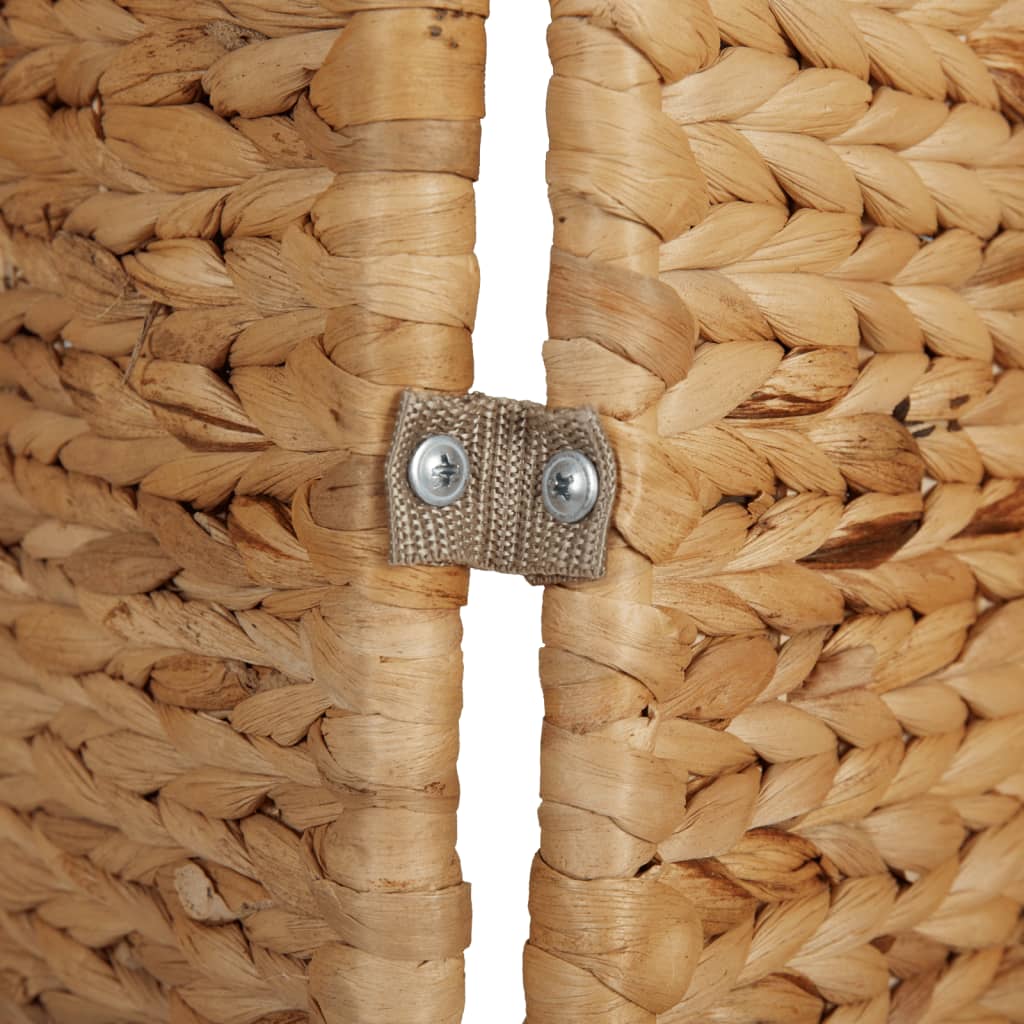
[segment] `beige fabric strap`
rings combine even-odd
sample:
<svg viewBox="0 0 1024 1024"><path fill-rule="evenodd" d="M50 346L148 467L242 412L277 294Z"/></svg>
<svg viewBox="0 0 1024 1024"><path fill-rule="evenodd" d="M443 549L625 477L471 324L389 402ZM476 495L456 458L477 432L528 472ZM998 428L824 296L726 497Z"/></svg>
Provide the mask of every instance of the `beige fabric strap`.
<svg viewBox="0 0 1024 1024"><path fill-rule="evenodd" d="M605 573L606 541L616 484L615 457L594 410L587 408L549 410L538 404L478 394L456 395L408 390L403 393L386 469L390 527L390 559L394 564L459 565L525 575L533 584L599 578ZM424 438L445 433L461 441L470 459L470 478L466 492L455 504L438 508L425 503L412 491L407 474L410 457ZM576 449L589 456L597 468L600 484L596 505L587 517L574 524L560 524L545 510L541 490L542 473L550 456L566 449Z"/></svg>

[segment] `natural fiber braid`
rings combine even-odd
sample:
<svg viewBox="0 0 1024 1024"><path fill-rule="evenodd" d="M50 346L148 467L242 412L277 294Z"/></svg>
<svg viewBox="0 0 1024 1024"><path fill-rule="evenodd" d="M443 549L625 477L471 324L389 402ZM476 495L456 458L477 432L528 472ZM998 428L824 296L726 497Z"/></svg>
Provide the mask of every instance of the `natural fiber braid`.
<svg viewBox="0 0 1024 1024"><path fill-rule="evenodd" d="M107 816L124 830L128 821L122 801L111 798L134 788L144 792L163 784L157 819L168 831L127 832L163 849L136 850L135 880L145 882L154 876L139 873L139 863L151 863L150 872L174 871L174 883L166 876L165 903L174 910L179 896L189 915L223 926L231 918L208 877L184 858L194 851L206 856L206 871L238 891L230 876L241 881L269 865L259 853L261 832L250 817L244 830L256 859L232 837L231 831L208 816L234 818L245 812L238 799L258 802L278 781L272 777L289 766L275 747L250 748L225 725L181 710L164 709L112 678L96 673L82 678L75 704L86 714L104 719L108 727L85 742L80 764L71 752L40 737L34 744L40 778L50 779L65 806L76 806L72 791L60 781L65 764L78 778L66 780L80 792L91 768L97 784L89 803L80 808L88 817ZM52 877L64 878L62 887L75 893L65 918L52 897L40 911L46 919L85 936L142 932L142 961L156 954L151 944L175 946L161 912L144 889L97 871L86 861L62 860L38 832L35 839ZM299 985L301 998L287 997L260 983L260 970L268 965L267 943L281 954L303 951L278 923L248 933L256 959L238 975L228 971L216 945L205 948L215 933L191 926L180 915L178 929L185 928L195 949L195 982L175 979L196 1005L204 1006L214 1020L239 1014L237 985L260 1015L271 1006L305 1006L301 963L288 969ZM306 874L297 857L287 866L275 858L266 872L275 900L251 882L241 914L246 919L262 906L289 905L283 867L288 866L300 892L305 888ZM298 782L315 785L319 777L311 760L292 758L291 768ZM7 818L23 855L33 834ZM51 714L61 709L62 730L69 728L68 705L51 698ZM66 956L56 937L46 930L44 947ZM30 692L8 694L16 706L31 706ZM314 923L320 921L307 895L304 909ZM246 774L246 764L258 774L255 793ZM188 755L214 767L189 768ZM264 819L267 827L289 837L289 830ZM89 859L99 862L104 855L91 844ZM153 1012L151 1004L140 1008L140 1021ZM194 895L193 876L199 873L199 896ZM131 861L121 861L115 870L124 872ZM58 692L66 700L69 695L66 683ZM125 839L116 834L123 857ZM225 809L229 789L236 795ZM276 766L261 756L269 753ZM102 923L109 913L108 932ZM73 973L68 984L76 989Z"/></svg>
<svg viewBox="0 0 1024 1024"><path fill-rule="evenodd" d="M1020 875L1020 857L997 860L1020 829L1018 706L995 698L1019 665L1020 545L1018 430L1019 300L1004 283L1019 276L1020 179L1009 173L1020 139L997 109L1013 108L1021 73L1000 36L1013 21L996 5L877 7L774 2L710 5L726 49L718 60L664 85L664 110L686 134L701 175L677 201L708 195L712 206L689 231L661 232L660 275L687 304L675 323L696 319L702 342L686 379L659 389L646 353L617 362L590 342L549 342L548 377L556 399L579 402L585 389L620 419L657 402L658 458L691 479L697 517L684 500L667 514L649 468L628 508L649 526L611 561L632 566L632 596L690 617L690 634L665 620L643 638L646 658L687 665L669 700L651 702L649 666L631 650L641 620L597 618L597 600L550 591L542 668L548 701L542 852L546 865L579 878L656 874L695 907L706 944L680 1002L656 1013L658 1022L1009 1019L1020 984L1014 972L1020 901L1005 886ZM556 958L527 951L530 1021L601 1018L651 1022L655 1015L635 997L658 961L651 953L640 971L641 939L626 938L617 973L535 928ZM614 194L600 160L643 173L652 162L594 135L588 173L576 170L572 185L594 203ZM595 309L613 287L589 288L583 262L565 271L555 256L551 332L561 337L560 308L573 291ZM615 742L638 744L674 766L675 782L596 757ZM617 26L651 25L659 5L606 5L597 17ZM670 836L644 846L640 808L679 809ZM558 729L602 737L580 771ZM559 169L562 123L585 120L580 99L552 120L552 165ZM656 35L661 46L708 37L700 19ZM557 19L551 33L557 76L567 30ZM552 175L557 235L574 222L557 204L559 177ZM603 54L590 80L619 73L620 64ZM595 231L580 249L617 257ZM547 922L547 890L534 896L534 924ZM564 336L590 338L590 324L577 320ZM645 323L639 310L622 304L626 324ZM968 866L991 864L992 882Z"/></svg>
<svg viewBox="0 0 1024 1024"><path fill-rule="evenodd" d="M672 237L704 214L697 169L685 138L660 111L660 74L672 81L704 65L717 38L708 11L700 5L554 3L550 40L555 73L549 97L549 177L556 225L549 307L552 340L546 345L550 401L556 404L592 403L608 416L606 427L618 451L620 487L615 525L634 550L617 541L610 552L608 577L598 584L546 590L542 674L548 708L542 751L541 853L535 865L531 898L533 925L526 960L528 1015L532 1024L618 1018L649 1022L681 999L696 964L700 933L693 905L651 857L683 818L683 800L673 794L682 770L678 752L658 750L662 708L674 703L694 628L691 620L652 601L650 559L664 558L664 522L684 534L699 513L692 474L659 451L648 409L688 371L695 325L684 306L657 277L658 236Z"/></svg>
<svg viewBox="0 0 1024 1024"><path fill-rule="evenodd" d="M478 119L482 115L483 5L460 5L452 11L390 10L382 3L360 3L343 39L314 77L301 127L315 150L327 128L351 136L352 146L320 157L339 177L313 206L311 232L292 227L283 237L284 262L311 304L328 310L323 349L306 341L287 360L314 423L349 456L311 488L298 491L292 513L297 532L319 573L338 585L303 622L317 677L338 709L313 728L310 745L326 781L350 793L344 820L310 838L318 874L312 889L319 910L343 943L321 947L310 966L311 1007L324 1021L396 1020L406 1006L437 1021L458 1021L462 1006L462 951L468 941L468 897L455 854L457 720L460 707L459 605L465 599L466 570L389 569L382 494L379 485L397 396L403 385L462 390L470 383L469 337L476 297L471 177L475 176Z"/></svg>
<svg viewBox="0 0 1024 1024"><path fill-rule="evenodd" d="M439 1022L459 1019L469 910L453 847L460 670L458 606L465 600L465 570L389 569L380 476L397 394L405 385L464 391L472 378L469 336L476 291L472 195L482 103L482 4L399 5L370 2L210 8L140 2L124 8L105 0L84 8L7 4L12 60L0 80L0 191L4 268L20 285L0 295L6 343L0 351L0 422L11 451L1 483L6 543L19 545L4 572L10 705L34 710L4 732L3 801L20 812L6 821L41 874L76 819L94 831L74 841L69 917L55 918L44 890L17 911L29 926L8 928L16 973L59 957L82 965L18 990L28 1020L168 1019L175 1023L395 1019L403 1006ZM122 896L156 906L165 924L158 935L117 910ZM72 953L84 922L121 938L112 950ZM31 846L22 833L43 828L49 841Z"/></svg>

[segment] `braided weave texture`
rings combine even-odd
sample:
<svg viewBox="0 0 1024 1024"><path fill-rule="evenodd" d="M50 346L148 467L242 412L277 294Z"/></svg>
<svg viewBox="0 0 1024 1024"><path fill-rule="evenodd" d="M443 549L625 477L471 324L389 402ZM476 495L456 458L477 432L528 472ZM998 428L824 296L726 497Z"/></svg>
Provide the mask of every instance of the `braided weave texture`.
<svg viewBox="0 0 1024 1024"><path fill-rule="evenodd" d="M409 385L460 394L472 381L470 335L477 294L473 189L483 108L484 0L123 0L7 0L0 21L0 541L0 1018L7 1024L455 1024L461 1017L470 907L454 848L461 671L459 606L466 600L466 569L389 566L383 467L400 394Z"/></svg>
<svg viewBox="0 0 1024 1024"><path fill-rule="evenodd" d="M551 404L597 406L619 457L619 492L606 580L546 590L541 664L546 703L542 772L542 846L532 878L532 933L525 959L529 1024L1002 1024L1024 1021L1024 137L1024 7L1019 0L883 0L552 0L549 182L555 225L546 360Z"/></svg>

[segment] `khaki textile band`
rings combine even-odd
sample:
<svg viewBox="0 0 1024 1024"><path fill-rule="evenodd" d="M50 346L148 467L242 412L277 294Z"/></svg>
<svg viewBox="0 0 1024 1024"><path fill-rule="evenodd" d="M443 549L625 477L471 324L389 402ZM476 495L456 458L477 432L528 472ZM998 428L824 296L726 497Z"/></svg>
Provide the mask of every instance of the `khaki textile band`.
<svg viewBox="0 0 1024 1024"><path fill-rule="evenodd" d="M595 412L588 408L549 410L539 404L478 394L454 395L407 390L403 394L386 470L390 524L390 558L394 564L459 565L525 575L533 584L602 577L605 571L606 540L616 483L615 458ZM414 494L407 477L408 461L423 439L437 434L450 434L463 443L470 460L470 482L460 501L446 507L429 506ZM568 448L586 453L597 468L600 486L596 505L586 518L574 524L557 523L544 507L541 491L542 474L549 457Z"/></svg>

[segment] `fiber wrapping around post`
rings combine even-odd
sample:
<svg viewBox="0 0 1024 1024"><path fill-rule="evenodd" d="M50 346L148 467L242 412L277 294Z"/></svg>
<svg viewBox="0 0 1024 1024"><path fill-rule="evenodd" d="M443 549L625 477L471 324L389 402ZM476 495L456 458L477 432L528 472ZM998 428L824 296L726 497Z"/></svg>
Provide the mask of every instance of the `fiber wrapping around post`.
<svg viewBox="0 0 1024 1024"><path fill-rule="evenodd" d="M386 532L367 560L362 522L348 522L356 495L372 501L375 527L384 526L383 465L400 390L411 385L461 391L471 376L470 336L477 294L472 183L483 88L483 11L406 9L363 3L310 83L308 118L351 140L351 149L326 158L339 177L311 208L312 231L293 228L283 239L283 252L313 305L328 307L323 351L312 352L300 372L312 390L338 387L329 425L355 457L311 488L306 522L311 549L323 550L338 583L352 583L324 605L310 626L315 662L341 713L324 719L318 739L319 763L329 781L359 794L357 815L345 815L325 835L331 846L311 849L324 875L312 884L317 905L344 945L326 945L315 954L310 971L311 1001L326 1022L459 1021L462 1008L462 952L469 940L469 902L454 850L460 665L458 610L467 580L465 571L388 568ZM344 375L336 383L322 378L329 366ZM423 969L395 973L395 960Z"/></svg>
<svg viewBox="0 0 1024 1024"><path fill-rule="evenodd" d="M123 1022L185 1024L455 1024L461 1017L470 906L454 847L465 569L388 566L383 466L399 394L407 386L463 393L473 378L470 336L477 294L473 186L478 160L486 3L335 0L269 4L10 0L0 23L0 438L0 651L0 1018L18 1024Z"/></svg>
<svg viewBox="0 0 1024 1024"><path fill-rule="evenodd" d="M1024 732L1024 520L1022 514L1024 375L1024 198L1019 2L868 4L813 0L553 0L549 180L555 230L545 354L551 403L597 405L620 464L607 579L546 591L544 612L541 848L535 869L525 967L529 1024L790 1024L1020 1020Z"/></svg>
<svg viewBox="0 0 1024 1024"><path fill-rule="evenodd" d="M590 401L603 413L632 421L610 426L620 468L621 494L613 523L638 550L612 545L607 579L572 591L549 589L544 603L542 678L550 704L542 755L542 846L533 876L531 941L526 952L528 1018L532 1024L619 1019L649 1022L681 1001L697 964L701 941L699 913L653 856L683 816L685 768L678 757L654 749L660 722L653 708L676 699L695 629L685 615L653 606L651 556L666 557L664 540L693 525L698 511L692 473L661 457L655 437L654 402L687 376L697 325L672 287L657 280L659 238L679 233L702 216L706 206L687 136L661 112L659 69L676 78L709 63L716 35L709 13L697 4L585 4L559 1L552 4L551 48L555 73L548 98L551 152L547 163L556 231L549 299L550 340L545 348L551 402L558 405ZM564 686L617 698L608 709L590 701L554 710L551 703ZM693 40L691 50L676 50L654 40ZM694 40L691 24L704 24L707 35ZM647 690L642 708L629 698Z"/></svg>

